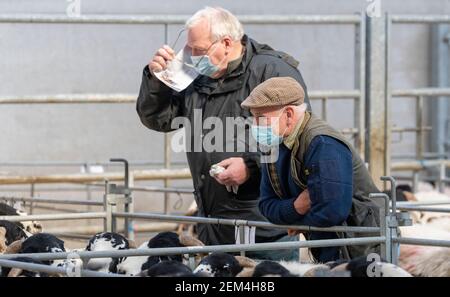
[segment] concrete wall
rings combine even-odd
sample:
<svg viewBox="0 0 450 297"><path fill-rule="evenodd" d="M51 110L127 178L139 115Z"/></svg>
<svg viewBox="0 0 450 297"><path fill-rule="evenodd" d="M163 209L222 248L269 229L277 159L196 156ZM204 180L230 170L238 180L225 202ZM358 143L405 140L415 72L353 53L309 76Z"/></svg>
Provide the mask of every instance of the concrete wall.
<svg viewBox="0 0 450 297"><path fill-rule="evenodd" d="M75 93L138 93L142 69L164 40L163 27L158 25L91 25L69 24L0 24L0 95ZM134 160L163 160L163 134L147 130L139 121L133 104L117 105L66 105L0 106L2 141L0 147L0 161L106 161L113 156L119 156ZM354 80L353 26L320 26L300 25L296 26L246 26L247 33L257 40L294 55L300 62L300 68L310 90L335 89L352 89ZM226 7L236 14L346 14L362 11L368 3L362 0L276 1L201 1L81 0L83 14L190 14L206 5L218 5ZM429 85L429 27L425 25L395 25L392 34L392 88L425 87ZM450 12L450 0L423 1L417 0L405 1L382 1L382 9L396 14L441 14ZM2 0L0 4L0 13L65 13L67 2L63 0L20 1L14 0ZM329 105L329 121L338 128L352 127L353 106L349 101L338 101ZM414 126L414 104L407 100L398 100L392 106L393 122L399 126ZM404 135L402 143L394 143L393 150L395 154L414 152L414 135ZM171 26L169 39L173 41L180 26ZM173 160L184 161L184 154L175 155ZM317 104L312 106L318 111L321 107Z"/></svg>

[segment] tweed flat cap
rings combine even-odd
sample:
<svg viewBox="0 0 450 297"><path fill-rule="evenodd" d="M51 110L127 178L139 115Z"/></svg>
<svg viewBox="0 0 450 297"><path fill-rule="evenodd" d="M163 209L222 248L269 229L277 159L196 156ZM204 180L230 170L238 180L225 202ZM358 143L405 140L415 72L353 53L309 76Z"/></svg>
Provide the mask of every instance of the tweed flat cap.
<svg viewBox="0 0 450 297"><path fill-rule="evenodd" d="M294 79L290 77L274 77L267 80L255 87L247 98L241 103L241 107L249 109L251 108L272 107L288 105L299 105L304 103L305 94L302 86Z"/></svg>

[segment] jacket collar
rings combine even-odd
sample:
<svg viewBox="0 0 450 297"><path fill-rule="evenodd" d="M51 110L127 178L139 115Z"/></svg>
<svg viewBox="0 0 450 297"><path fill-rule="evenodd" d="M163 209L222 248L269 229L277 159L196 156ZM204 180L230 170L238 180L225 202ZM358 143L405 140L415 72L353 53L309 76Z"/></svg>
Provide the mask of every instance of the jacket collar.
<svg viewBox="0 0 450 297"><path fill-rule="evenodd" d="M300 136L303 132L305 128L311 117L311 112L307 111L306 110L303 118L302 121L298 123L294 130L283 142L290 150L296 149L298 147L298 143Z"/></svg>

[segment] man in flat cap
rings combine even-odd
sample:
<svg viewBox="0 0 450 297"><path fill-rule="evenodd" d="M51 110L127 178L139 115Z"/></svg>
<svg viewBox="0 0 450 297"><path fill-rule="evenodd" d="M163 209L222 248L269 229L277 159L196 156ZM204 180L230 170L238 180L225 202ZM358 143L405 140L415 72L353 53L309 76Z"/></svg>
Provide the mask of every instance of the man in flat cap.
<svg viewBox="0 0 450 297"><path fill-rule="evenodd" d="M301 84L289 77L277 77L269 79L257 86L243 102L241 106L250 110L254 117L252 128L252 135L259 144L278 150L277 159L271 163L267 163L262 166L259 207L262 214L272 223L287 225L305 225L319 227L327 227L339 225L360 226L379 226L379 204L368 198L369 193L379 192L359 155L343 135L307 110L304 101L305 94ZM325 262L342 258L353 258L378 249L378 247L366 245L343 248L334 247L316 248L310 250L316 261ZM310 232L304 235L309 240L354 237L352 233ZM299 234L293 230L289 230L289 234Z"/></svg>

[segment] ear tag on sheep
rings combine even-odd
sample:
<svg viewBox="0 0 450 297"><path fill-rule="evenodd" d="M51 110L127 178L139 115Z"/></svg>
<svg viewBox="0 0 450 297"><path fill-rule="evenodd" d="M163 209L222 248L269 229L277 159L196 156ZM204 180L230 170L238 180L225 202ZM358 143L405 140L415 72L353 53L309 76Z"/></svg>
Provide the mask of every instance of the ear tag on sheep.
<svg viewBox="0 0 450 297"><path fill-rule="evenodd" d="M254 226L244 226L243 228L244 234L242 243L241 238L240 230L243 230L236 226L235 227L235 232L236 244L254 244L255 242L255 235L256 227Z"/></svg>

